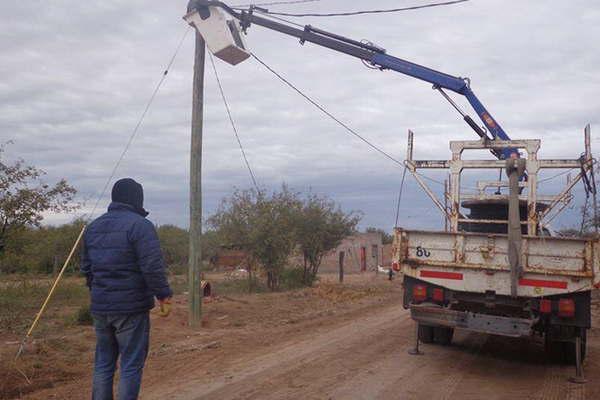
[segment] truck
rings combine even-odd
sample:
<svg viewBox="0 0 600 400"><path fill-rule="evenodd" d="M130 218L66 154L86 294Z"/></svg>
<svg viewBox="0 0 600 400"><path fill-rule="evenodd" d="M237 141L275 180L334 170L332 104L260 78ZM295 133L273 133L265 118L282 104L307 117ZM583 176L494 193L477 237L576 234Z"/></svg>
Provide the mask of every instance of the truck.
<svg viewBox="0 0 600 400"><path fill-rule="evenodd" d="M393 268L402 272L404 281L403 303L417 323L419 341L449 345L455 328L510 337L540 336L550 357L558 361L580 363L586 355L586 333L591 325L591 291L600 287L600 242L597 235L586 237L564 237L552 235L547 223L572 201L571 188L581 180L589 182L589 190L593 191L593 176L587 176L593 165L590 143L590 125L584 129L585 151L581 157L572 159L537 159L540 140L512 140L500 142L470 141L450 141L451 160L414 160L412 156L413 135L409 133L407 168L439 207L447 221L447 229L438 232L395 228L393 251ZM570 180L561 192L553 196L540 196L537 192L538 172L545 168L571 168L580 170L577 176ZM460 184L462 171L482 168L495 169L504 167L510 177L508 181L479 181L475 193L462 193ZM450 185L445 194L447 206L439 201L418 174L418 169L450 169ZM496 147L526 150L527 159L488 160L464 159L463 153L473 150L489 149ZM520 162L527 172L527 180L519 180L521 171L513 165ZM509 186L509 193L488 192L503 186ZM470 215L463 215L464 209L470 210Z"/></svg>
<svg viewBox="0 0 600 400"><path fill-rule="evenodd" d="M393 71L428 83L443 96L478 136L479 140L450 142L451 160L413 160L413 135L410 131L405 165L444 216L448 229L437 231L411 230L395 227L393 250L393 268L403 274L404 294L403 303L417 324L418 339L427 343L450 344L455 328L514 337L542 335L549 352L576 363L579 372L585 352L587 330L590 326L591 291L600 287L600 244L597 237L566 238L553 236L548 224L573 200L572 188L582 180L587 193L595 196L594 160L591 151L590 126L584 130L584 152L580 157L569 159L538 159L540 139L512 140L472 90L470 78L451 75L388 54L384 48L368 41L359 41L309 25L299 26L270 14L268 9L255 6L231 7L221 1L190 0L184 19L203 37L211 54L235 66L254 55L248 49L243 36L253 24L298 39L301 44L310 43L356 58L374 70ZM578 173L559 194L549 196L538 195L538 174L542 169L576 169ZM463 170L481 169L505 171L508 179L478 181L476 193L461 193L461 177ZM418 169L449 169L450 183L441 201L429 187ZM464 96L483 125L480 125L455 102L448 92ZM463 158L463 153L484 150L493 155L493 159Z"/></svg>

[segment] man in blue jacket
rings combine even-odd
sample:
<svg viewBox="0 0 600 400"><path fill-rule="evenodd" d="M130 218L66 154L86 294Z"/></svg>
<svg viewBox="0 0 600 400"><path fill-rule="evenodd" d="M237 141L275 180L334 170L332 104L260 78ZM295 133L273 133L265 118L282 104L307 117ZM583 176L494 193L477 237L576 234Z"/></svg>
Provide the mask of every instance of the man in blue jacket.
<svg viewBox="0 0 600 400"><path fill-rule="evenodd" d="M92 396L93 400L113 400L113 381L117 360L120 355L120 378L118 392L118 400L138 399L143 369L149 346L149 310L153 308L155 296L162 305L169 304L172 293L167 280L159 240L153 224L145 218L148 214L143 207L143 187L131 178L116 181L112 190L112 200L107 212L95 220L87 227L84 237L81 270L87 279L87 284L91 291L91 312L93 316L97 342L96 347Z"/></svg>

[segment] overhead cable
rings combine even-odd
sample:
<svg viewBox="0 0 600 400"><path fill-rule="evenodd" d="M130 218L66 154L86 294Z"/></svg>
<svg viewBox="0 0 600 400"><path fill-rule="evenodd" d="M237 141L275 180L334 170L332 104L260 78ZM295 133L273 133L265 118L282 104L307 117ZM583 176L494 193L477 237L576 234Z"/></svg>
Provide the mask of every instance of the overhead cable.
<svg viewBox="0 0 600 400"><path fill-rule="evenodd" d="M292 89L327 116L333 120L347 131L362 141L374 150L403 168L406 168L403 163L386 152L355 131L328 111L325 108L303 92L288 80L263 61L252 52L251 56L280 80Z"/></svg>
<svg viewBox="0 0 600 400"><path fill-rule="evenodd" d="M572 169L566 170L549 177L543 179L539 179L537 183L542 183L548 181L549 181L558 177L569 173L575 170L573 167Z"/></svg>
<svg viewBox="0 0 600 400"><path fill-rule="evenodd" d="M231 111L223 90L221 83L212 54L209 52L210 59L215 76L219 89L220 93L230 121L232 128L240 149L242 156L250 175L251 179L256 190L259 191L259 187L256 180L255 176L251 168L239 136L236 126L232 117Z"/></svg>
<svg viewBox="0 0 600 400"><path fill-rule="evenodd" d="M319 0L291 0L287 1L277 1L261 3L237 5L231 6L231 8L247 8L251 6L258 6L260 7L278 5L285 5L298 4L316 2L321 1Z"/></svg>
<svg viewBox="0 0 600 400"><path fill-rule="evenodd" d="M267 11L268 14L293 17L326 17L347 16L351 16L367 14L375 14L399 12L442 6L452 5L469 1L470 0L453 0L455 1L450 1L435 3L406 7L390 9L363 10L347 12L327 13L291 13L271 11Z"/></svg>
<svg viewBox="0 0 600 400"><path fill-rule="evenodd" d="M341 126L348 132L362 141L370 147L405 170L407 169L403 162L392 156L370 141L358 133L353 129L333 115L322 106L298 88L288 80L253 53L250 53L252 57L280 80L314 106L324 114ZM415 171L416 174L432 182L437 183L443 186L444 183Z"/></svg>
<svg viewBox="0 0 600 400"><path fill-rule="evenodd" d="M285 23L296 26L303 29L305 28L305 26L290 20L273 15L260 9L254 9L254 13L257 13L267 17L270 19L278 20Z"/></svg>
<svg viewBox="0 0 600 400"><path fill-rule="evenodd" d="M181 47L191 29L189 26L185 31L180 40L161 77L149 99L142 113L130 135L126 144L103 187L87 220L91 220L97 208L117 170L129 149L143 122L147 113L166 77Z"/></svg>
<svg viewBox="0 0 600 400"><path fill-rule="evenodd" d="M400 205L402 197L403 190L407 168L404 168L401 180L397 202L396 213L395 219L395 223L394 227L398 227L398 224L400 212Z"/></svg>

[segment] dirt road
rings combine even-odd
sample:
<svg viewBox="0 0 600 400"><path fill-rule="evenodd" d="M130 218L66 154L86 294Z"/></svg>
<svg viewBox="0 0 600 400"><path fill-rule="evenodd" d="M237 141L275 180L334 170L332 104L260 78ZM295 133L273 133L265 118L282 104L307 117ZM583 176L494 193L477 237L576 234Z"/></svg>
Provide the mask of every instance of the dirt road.
<svg viewBox="0 0 600 400"><path fill-rule="evenodd" d="M329 329L308 333L306 338L278 346L266 355L242 360L230 367L223 375L206 379L180 381L176 387L154 389L144 395L145 399L352 399L589 399L600 397L595 379L600 371L598 363L598 337L594 334L585 371L592 382L586 385L569 384L566 380L574 370L570 367L545 364L542 345L527 341L458 332L453 346L422 345L424 356L411 356L407 352L413 342L413 325L407 312L397 306L388 306L357 320Z"/></svg>
<svg viewBox="0 0 600 400"><path fill-rule="evenodd" d="M411 356L406 352L414 344L414 325L407 312L401 306L401 282L389 283L382 279L357 278L357 282L343 285L323 284L318 287L285 293L250 295L217 300L205 305L206 323L201 331L191 331L185 324L187 307L184 297L177 299L172 317L166 320L153 316L151 352L145 369L141 400L258 399L393 399L600 399L600 330L597 325L600 304L595 300L593 326L588 337L588 357L585 363L586 385L569 384L567 380L574 371L573 367L547 363L541 342L490 336L457 331L452 346L422 345L423 356ZM89 329L73 334L79 341L80 361L75 361L81 373L73 378L54 382L51 387L30 393L22 398L35 399L88 399L90 393L93 332ZM45 373L39 373L32 379L40 379ZM48 368L56 368L53 362Z"/></svg>

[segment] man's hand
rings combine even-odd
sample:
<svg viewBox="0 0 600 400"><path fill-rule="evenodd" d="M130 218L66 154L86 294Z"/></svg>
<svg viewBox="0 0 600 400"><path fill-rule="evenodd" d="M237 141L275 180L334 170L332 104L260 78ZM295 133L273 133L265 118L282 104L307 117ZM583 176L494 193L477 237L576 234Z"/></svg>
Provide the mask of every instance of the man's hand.
<svg viewBox="0 0 600 400"><path fill-rule="evenodd" d="M157 300L159 301L159 315L162 317L168 317L171 311L171 297L167 297L167 298Z"/></svg>

